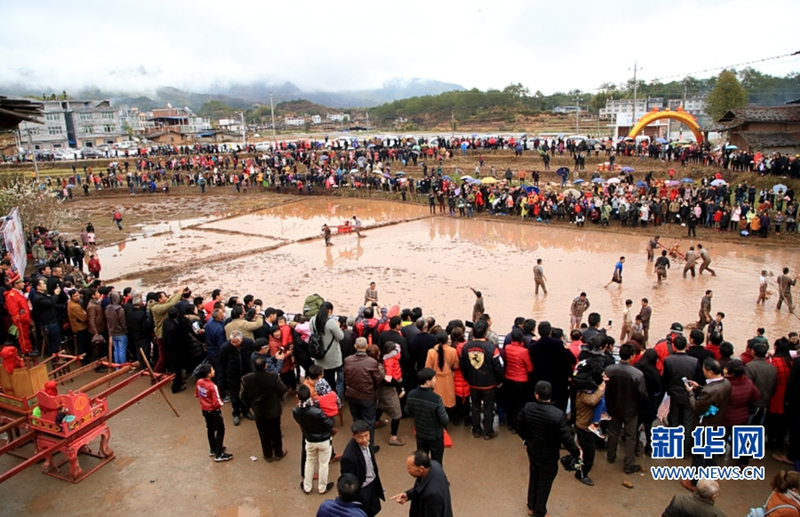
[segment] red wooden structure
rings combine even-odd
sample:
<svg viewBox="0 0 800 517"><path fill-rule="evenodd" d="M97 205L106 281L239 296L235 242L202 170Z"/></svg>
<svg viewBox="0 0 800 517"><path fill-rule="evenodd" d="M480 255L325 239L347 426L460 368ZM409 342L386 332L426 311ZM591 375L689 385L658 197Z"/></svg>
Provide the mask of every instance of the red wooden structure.
<svg viewBox="0 0 800 517"><path fill-rule="evenodd" d="M22 415L0 427L0 432L8 432L9 439L0 449L0 455L8 454L23 458L23 461L0 475L0 484L34 464L42 462L42 473L67 481L78 483L110 461L114 459L114 451L109 447L110 431L106 421L171 382L174 374L154 374L151 369L136 371L139 363L119 365L98 361L61 375L55 379L62 383L90 370L99 364L119 369L66 394L51 395L40 389L34 396L19 403L6 397L0 399L0 409L14 408ZM151 384L132 398L114 408L109 408L107 400L110 395L133 383L143 377L151 378ZM101 459L84 470L80 463L80 456L90 456ZM21 449L32 442L36 453L27 457L21 454ZM100 387L108 383L108 388L93 397L86 393ZM94 452L89 444L99 438L98 448ZM112 386L111 382L119 378L123 379ZM66 465L69 471L63 472L60 468Z"/></svg>

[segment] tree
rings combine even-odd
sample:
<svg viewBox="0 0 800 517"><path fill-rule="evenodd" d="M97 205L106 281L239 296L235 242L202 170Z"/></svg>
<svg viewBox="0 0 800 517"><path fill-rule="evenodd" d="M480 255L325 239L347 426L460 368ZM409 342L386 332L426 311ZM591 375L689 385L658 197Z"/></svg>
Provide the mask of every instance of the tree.
<svg viewBox="0 0 800 517"><path fill-rule="evenodd" d="M38 186L32 182L24 182L17 180L4 187L0 187L0 214L9 214L14 207L18 207L21 221L24 227L29 230L40 225L50 230L58 229L74 217L58 197L58 191L44 185Z"/></svg>
<svg viewBox="0 0 800 517"><path fill-rule="evenodd" d="M503 93L511 94L517 97L526 97L530 96L530 92L528 88L524 86L520 83L513 83L504 88Z"/></svg>
<svg viewBox="0 0 800 517"><path fill-rule="evenodd" d="M713 120L717 120L727 112L732 109L745 107L747 104L747 93L740 83L734 71L723 70L718 77L714 89L706 96L705 103L705 112L711 116Z"/></svg>
<svg viewBox="0 0 800 517"><path fill-rule="evenodd" d="M134 130L127 121L123 121L122 127L130 139L132 139L134 135Z"/></svg>
<svg viewBox="0 0 800 517"><path fill-rule="evenodd" d="M599 110L605 107L608 99L611 98L611 94L605 91L601 91L593 96L590 102L590 109L594 112L599 113Z"/></svg>

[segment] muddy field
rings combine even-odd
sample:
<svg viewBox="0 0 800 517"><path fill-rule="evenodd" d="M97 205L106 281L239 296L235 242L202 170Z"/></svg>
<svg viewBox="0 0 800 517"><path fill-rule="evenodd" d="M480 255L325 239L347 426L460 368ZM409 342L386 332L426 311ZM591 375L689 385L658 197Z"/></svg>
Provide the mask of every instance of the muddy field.
<svg viewBox="0 0 800 517"><path fill-rule="evenodd" d="M376 281L381 303L420 306L440 321L455 318L468 319L474 299L467 286L482 290L496 331L506 333L516 315L550 320L555 326L568 327L569 302L581 291L587 291L592 307L617 330L625 299L648 297L653 308L651 335L661 337L673 321L694 322L704 290L714 289L713 310L726 312L725 337L738 348L763 325L770 340L800 327L792 314L774 311L774 296L766 307L755 308L760 269L800 268L794 250L710 240L714 232L697 232L710 251L718 277L680 278L682 264L674 263L666 282L659 287L643 250L650 233L627 234L523 223L514 219L485 216L469 220L429 215L426 206L380 200L334 197L302 198L252 192L243 196L218 193L205 199L195 195L146 198L122 196L74 202L73 208L81 213L70 233L90 219L98 229L104 276L119 289L127 285L172 291L188 284L202 297L219 287L225 296L253 294L271 305L293 312L301 309L304 298L315 291L333 302L337 314L354 314L370 281ZM251 421L234 428L226 405L227 447L237 458L228 464L214 464L207 456L202 416L190 390L171 397L182 416L176 418L156 395L130 408L110 422L117 459L76 487L51 479L32 468L4 484L4 515L95 515L99 509L111 517L156 510L156 515L193 514L239 517L313 515L322 497L303 495L299 488L300 437L290 414L292 399L285 402L283 425L289 455L283 462L269 464L260 459L257 431ZM502 429L500 439L487 442L474 440L466 427L453 428L454 448L445 452L445 468L451 481L455 515L523 515L528 462L519 439ZM625 512L631 515L659 515L674 494L684 490L675 482L655 482L646 475L624 476L618 463L611 467L600 454L592 476L598 486L587 488L561 470L549 501L552 515L604 515ZM410 421L402 421L400 433L409 443L404 448L387 447L388 429L378 431L375 442L383 446L378 458L387 498L413 485L403 466L405 458L414 448ZM718 506L730 515L742 515L751 507L762 504L769 490L767 482L723 482ZM363 239L351 233L333 236L333 247L325 247L319 232L321 224L339 225L354 214L365 223ZM531 270L536 258L543 258L550 294L534 296ZM626 256L623 285L604 288L620 255ZM118 231L109 218L115 207L124 210L124 231ZM408 510L391 502L380 515L405 516ZM341 452L348 439L349 414L344 429L333 441ZM780 467L771 460L764 460L768 478ZM111 399L112 405L123 400L130 389ZM633 481L634 490L622 487L623 480ZM0 468L7 468L11 459L3 458ZM331 470L334 479L340 470L335 464ZM88 373L76 386L94 377ZM646 468L654 462L639 458Z"/></svg>

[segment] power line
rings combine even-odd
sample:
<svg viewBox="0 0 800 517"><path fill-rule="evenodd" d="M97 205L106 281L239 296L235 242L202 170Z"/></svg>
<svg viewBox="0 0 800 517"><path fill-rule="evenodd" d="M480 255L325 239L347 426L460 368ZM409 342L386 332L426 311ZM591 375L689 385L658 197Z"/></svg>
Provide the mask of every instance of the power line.
<svg viewBox="0 0 800 517"><path fill-rule="evenodd" d="M736 64L705 69L687 73L655 78L661 81L665 79L669 79L681 77L687 77L696 74L701 74L709 72L748 65L775 60L796 55L800 55L800 51L795 52L767 58L764 58Z"/></svg>

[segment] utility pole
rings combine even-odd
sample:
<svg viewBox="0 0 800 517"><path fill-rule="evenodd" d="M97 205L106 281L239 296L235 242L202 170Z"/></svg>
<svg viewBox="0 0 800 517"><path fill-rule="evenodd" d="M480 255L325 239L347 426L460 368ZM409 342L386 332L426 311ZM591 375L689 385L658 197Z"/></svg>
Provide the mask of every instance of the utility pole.
<svg viewBox="0 0 800 517"><path fill-rule="evenodd" d="M277 149L276 133L275 126L274 108L273 101L273 94L274 93L270 92L270 101L271 113L272 127L273 145L273 149Z"/></svg>
<svg viewBox="0 0 800 517"><path fill-rule="evenodd" d="M632 71L634 72L633 77L634 86L633 103L633 115L631 127L635 126L637 118L636 114L637 106L637 91L638 91L637 72L638 68L636 60Z"/></svg>
<svg viewBox="0 0 800 517"><path fill-rule="evenodd" d="M246 146L246 128L245 124L244 113L242 112L234 112L239 115L240 115L242 127L241 127L243 142L243 146L247 147Z"/></svg>
<svg viewBox="0 0 800 517"><path fill-rule="evenodd" d="M451 109L451 139L454 138L455 127L454 110Z"/></svg>
<svg viewBox="0 0 800 517"><path fill-rule="evenodd" d="M368 111L365 111L366 115L366 121L367 131L370 131L370 126L369 115Z"/></svg>
<svg viewBox="0 0 800 517"><path fill-rule="evenodd" d="M579 121L580 107L579 102L580 98L578 93L576 93L575 100L575 105L576 111L575 109L576 117L576 135L580 134L579 133Z"/></svg>
<svg viewBox="0 0 800 517"><path fill-rule="evenodd" d="M31 154L33 162L35 175L35 179L38 188L39 179L39 175L38 166L36 158L35 151L33 147L31 136L30 129L27 129L28 142L29 146L29 151Z"/></svg>

